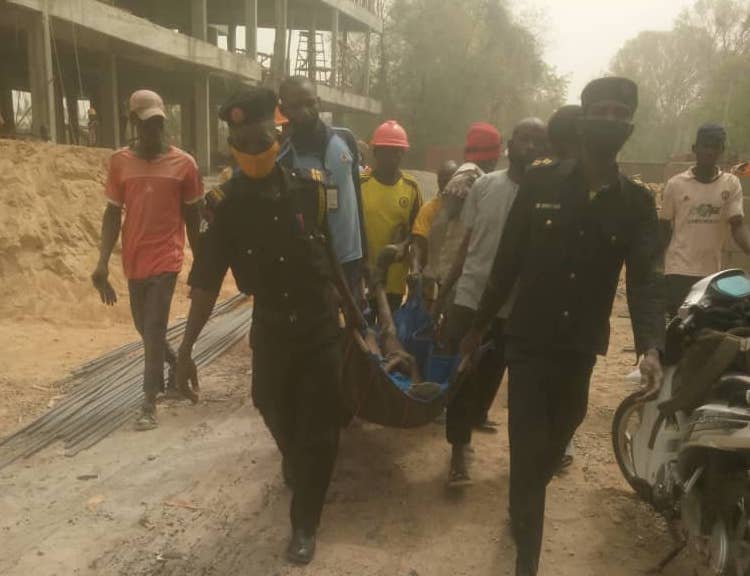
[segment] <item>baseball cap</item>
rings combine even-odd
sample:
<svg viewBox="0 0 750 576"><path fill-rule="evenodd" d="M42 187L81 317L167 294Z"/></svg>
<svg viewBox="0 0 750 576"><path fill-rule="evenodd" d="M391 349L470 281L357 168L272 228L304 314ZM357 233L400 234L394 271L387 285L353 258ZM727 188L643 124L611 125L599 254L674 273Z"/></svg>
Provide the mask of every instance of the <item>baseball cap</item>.
<svg viewBox="0 0 750 576"><path fill-rule="evenodd" d="M154 91L144 89L135 91L131 96L129 102L129 106L130 112L135 113L140 120L144 121L155 116L166 117L164 103L161 97Z"/></svg>

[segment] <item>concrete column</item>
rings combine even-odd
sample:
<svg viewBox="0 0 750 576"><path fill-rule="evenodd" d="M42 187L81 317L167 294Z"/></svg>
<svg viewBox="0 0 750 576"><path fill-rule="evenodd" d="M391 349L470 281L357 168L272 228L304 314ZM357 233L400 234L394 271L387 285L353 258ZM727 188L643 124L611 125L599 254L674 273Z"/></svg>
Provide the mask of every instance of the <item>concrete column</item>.
<svg viewBox="0 0 750 576"><path fill-rule="evenodd" d="M8 86L0 84L0 114L2 115L4 122L4 126L0 127L0 137L15 133L15 122L12 97L12 89Z"/></svg>
<svg viewBox="0 0 750 576"><path fill-rule="evenodd" d="M27 65L32 103L32 133L41 137L43 127L48 138L57 142L57 121L55 103L55 92L51 50L51 39L49 35L49 21L44 14L32 17L27 33L28 57Z"/></svg>
<svg viewBox="0 0 750 576"><path fill-rule="evenodd" d="M207 36L205 40L210 44L215 45L213 46L218 46L218 29L214 26L209 26L207 32Z"/></svg>
<svg viewBox="0 0 750 576"><path fill-rule="evenodd" d="M288 0L275 0L275 34L274 49L272 63L272 70L275 78L278 82L286 75L287 67L286 40L287 30Z"/></svg>
<svg viewBox="0 0 750 576"><path fill-rule="evenodd" d="M185 150L195 153L194 146L193 126L195 118L194 108L192 99L188 98L183 98L180 102L180 139L182 147Z"/></svg>
<svg viewBox="0 0 750 576"><path fill-rule="evenodd" d="M45 0L42 15L42 24L43 46L45 77L45 83L47 95L47 104L49 123L49 137L52 142L58 142L58 134L56 116L55 87L52 58L51 33L47 0Z"/></svg>
<svg viewBox="0 0 750 576"><path fill-rule="evenodd" d="M235 53L237 50L237 25L233 24L228 24L228 38L227 43L229 52Z"/></svg>
<svg viewBox="0 0 750 576"><path fill-rule="evenodd" d="M348 81L348 75L347 62L349 58L349 35L348 30L344 29L342 33L341 54L340 79L341 77L340 85L342 89L346 89Z"/></svg>
<svg viewBox="0 0 750 576"><path fill-rule="evenodd" d="M244 21L246 30L245 34L246 42L246 53L249 58L255 60L257 56L257 24L258 20L257 5L257 0L244 0Z"/></svg>
<svg viewBox="0 0 750 576"><path fill-rule="evenodd" d="M99 94L97 110L100 124L101 146L120 148L121 144L120 128L119 91L117 69L117 60L115 54L106 54L102 59L102 80L99 84Z"/></svg>
<svg viewBox="0 0 750 576"><path fill-rule="evenodd" d="M368 30L365 34L365 50L363 68L363 79L362 94L369 97L370 87L370 76L371 54L371 32Z"/></svg>
<svg viewBox="0 0 750 576"><path fill-rule="evenodd" d="M205 41L207 40L208 28L207 5L207 0L190 0L191 18L191 35L195 38Z"/></svg>
<svg viewBox="0 0 750 576"><path fill-rule="evenodd" d="M210 102L210 84L209 75L204 72L198 72L196 76L194 90L195 94L194 99L194 105L195 121L194 125L195 145L195 153L197 162L202 173L206 174L210 173L211 144L211 136L210 123L211 119Z"/></svg>
<svg viewBox="0 0 750 576"><path fill-rule="evenodd" d="M209 164L212 168L215 159L214 154L217 154L219 147L219 123L216 111L218 108L217 100L219 97L219 92L218 87L214 87L214 89L210 89L209 98L209 113L208 117L210 142L209 149Z"/></svg>
<svg viewBox="0 0 750 576"><path fill-rule="evenodd" d="M31 97L32 111L32 133L39 136L41 127L49 124L46 98L47 96L44 83L44 70L43 43L41 35L41 24L35 23L27 29L27 67Z"/></svg>
<svg viewBox="0 0 750 576"><path fill-rule="evenodd" d="M332 9L331 34L331 70L329 82L330 86L335 88L338 84L338 63L339 41L339 33L340 23L339 12L336 8Z"/></svg>

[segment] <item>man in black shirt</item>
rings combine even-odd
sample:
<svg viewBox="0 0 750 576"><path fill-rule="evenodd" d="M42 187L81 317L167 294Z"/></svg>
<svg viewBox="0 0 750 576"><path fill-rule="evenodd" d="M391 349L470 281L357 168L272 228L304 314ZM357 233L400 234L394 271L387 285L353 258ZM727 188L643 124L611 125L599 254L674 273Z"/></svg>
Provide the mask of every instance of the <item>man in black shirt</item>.
<svg viewBox="0 0 750 576"><path fill-rule="evenodd" d="M487 326L507 299L515 283L519 283L518 295L507 325L506 357L509 367L509 431L511 450L510 512L517 549L516 576L536 576L542 540L546 488L573 433L586 414L589 384L596 356L606 354L609 338L609 319L623 263L627 270L627 293L637 352L645 356L640 366L644 381L652 390L661 383L660 351L664 340L664 306L661 275L657 272L659 252L658 225L654 199L647 189L620 174L615 158L633 130L632 118L637 106L637 86L625 78L604 78L591 82L582 93L583 114L577 125L582 145L580 158L555 162L530 170L522 182L503 235L486 291L483 295L473 327L461 346L465 355L474 353Z"/></svg>
<svg viewBox="0 0 750 576"><path fill-rule="evenodd" d="M251 341L253 352L253 400L283 454L285 477L292 489L291 518L293 532L286 556L295 563L309 563L314 554L316 533L337 452L341 414L340 385L342 354L336 288L345 296L350 294L343 286L343 277L327 236L325 190L321 176L313 171L289 171L276 163L279 146L274 128L275 93L265 88L249 88L235 96L221 108L220 117L229 124L229 143L239 169L229 181L210 193L207 203L213 207L211 222L201 235L200 247L189 278L192 289L192 301L184 337L178 356L177 384L183 386L195 369L190 352L214 305L227 270L231 268L239 290L255 296ZM354 308L350 297L346 302L349 314Z"/></svg>

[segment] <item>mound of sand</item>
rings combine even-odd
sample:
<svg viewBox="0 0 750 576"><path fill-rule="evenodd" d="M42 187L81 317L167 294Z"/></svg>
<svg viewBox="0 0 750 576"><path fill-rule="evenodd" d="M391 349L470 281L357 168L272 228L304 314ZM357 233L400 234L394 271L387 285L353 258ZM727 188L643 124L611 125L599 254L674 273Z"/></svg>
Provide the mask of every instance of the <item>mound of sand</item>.
<svg viewBox="0 0 750 576"><path fill-rule="evenodd" d="M43 320L61 324L114 322L129 321L130 315L127 299L127 287L123 276L118 245L110 261L110 276L119 297L117 305L109 310L102 304L89 279L97 261L102 213L106 204L103 193L110 150L0 139L0 318ZM177 291L176 309L184 308L185 290L183 283Z"/></svg>

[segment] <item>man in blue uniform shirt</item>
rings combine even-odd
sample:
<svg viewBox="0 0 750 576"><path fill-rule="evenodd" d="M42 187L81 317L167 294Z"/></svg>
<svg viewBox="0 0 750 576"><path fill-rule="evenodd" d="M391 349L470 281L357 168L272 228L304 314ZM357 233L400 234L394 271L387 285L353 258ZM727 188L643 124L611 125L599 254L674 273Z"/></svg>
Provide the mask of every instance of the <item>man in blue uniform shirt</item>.
<svg viewBox="0 0 750 576"><path fill-rule="evenodd" d="M328 226L334 251L344 270L350 288L355 295L360 295L362 258L364 254L358 190L358 167L350 147L336 130L325 125L319 117L318 100L313 82L304 77L293 77L284 81L279 90L280 110L289 120L289 138L283 143L278 162L290 169L304 169L321 171L326 183L326 201L328 213Z"/></svg>

